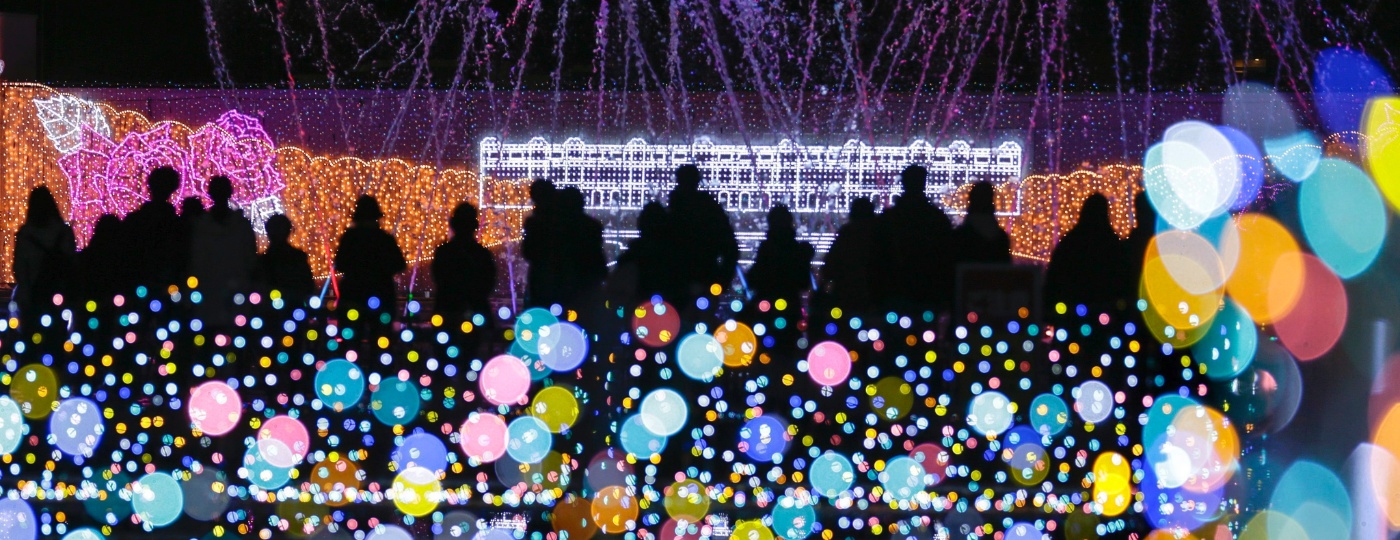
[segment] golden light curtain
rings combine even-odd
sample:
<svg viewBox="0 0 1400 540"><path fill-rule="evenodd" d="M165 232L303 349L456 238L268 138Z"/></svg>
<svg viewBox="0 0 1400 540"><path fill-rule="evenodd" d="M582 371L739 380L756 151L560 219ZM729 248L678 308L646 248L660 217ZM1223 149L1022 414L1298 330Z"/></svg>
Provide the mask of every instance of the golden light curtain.
<svg viewBox="0 0 1400 540"><path fill-rule="evenodd" d="M381 223L396 239L409 260L430 258L433 248L448 237L447 220L456 204L467 201L482 207L479 196L483 191L491 204L523 207L528 200L528 181L486 181L484 188L474 171L460 168L439 169L398 159L376 160L312 155L297 147L285 146L276 149L276 166L287 185L280 198L285 212L294 225L293 243L310 253L313 269L319 276L328 273L340 234L347 228L355 199L364 192L378 198L386 217ZM1055 241L1075 224L1082 201L1095 191L1109 197L1114 227L1123 236L1133 225L1132 199L1140 189L1141 167L1111 166L1099 171L1080 171L1066 175L1036 175L997 188L997 209L1010 211L1019 200L1021 215L1001 218L1002 224L1011 234L1013 254L1025 259L1047 261ZM50 185L66 216L69 211L69 183L57 163L61 155L49 140L35 110L34 100L58 96L58 90L36 84L4 84L0 126L0 256L0 281L13 282L11 269L14 235L23 219L28 193L34 186ZM482 209L479 239L490 247L518 240L525 211ZM112 140L120 140L129 133L149 130L154 123L141 113L99 104L112 128ZM967 185L945 198L948 205L960 208L966 204ZM170 121L177 136L188 137L193 128Z"/></svg>

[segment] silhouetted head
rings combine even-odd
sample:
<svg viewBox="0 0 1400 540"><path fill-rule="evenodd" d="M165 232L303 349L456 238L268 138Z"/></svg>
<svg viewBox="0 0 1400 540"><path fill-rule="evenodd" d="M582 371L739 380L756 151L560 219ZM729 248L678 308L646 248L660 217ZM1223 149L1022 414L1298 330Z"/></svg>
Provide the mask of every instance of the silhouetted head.
<svg viewBox="0 0 1400 540"><path fill-rule="evenodd" d="M384 215L377 200L372 195L362 195L357 199L352 216L352 221L356 223L377 223Z"/></svg>
<svg viewBox="0 0 1400 540"><path fill-rule="evenodd" d="M121 222L120 218L113 214L102 214L96 221L93 228L92 239L110 239L116 234Z"/></svg>
<svg viewBox="0 0 1400 540"><path fill-rule="evenodd" d="M874 218L875 212L875 205L869 198L862 197L852 199L849 205L849 219L852 221L860 221Z"/></svg>
<svg viewBox="0 0 1400 540"><path fill-rule="evenodd" d="M529 190L529 195L536 208L547 207L554 202L558 190L552 181L545 179L532 181Z"/></svg>
<svg viewBox="0 0 1400 540"><path fill-rule="evenodd" d="M40 186L31 190L28 197L28 204L25 219L25 223L38 226L43 226L63 222L62 215L54 197L48 187Z"/></svg>
<svg viewBox="0 0 1400 540"><path fill-rule="evenodd" d="M232 185L230 179L225 176L214 176L208 181L207 192L214 204L214 208L221 209L226 209L231 198L233 191Z"/></svg>
<svg viewBox="0 0 1400 540"><path fill-rule="evenodd" d="M1156 226L1156 212L1147 195L1146 191L1138 193L1134 199L1134 208L1136 224L1134 228L1145 230L1154 230Z"/></svg>
<svg viewBox="0 0 1400 540"><path fill-rule="evenodd" d="M669 216L664 206L658 202L648 202L642 209L638 217L638 231L644 236L649 236L663 230Z"/></svg>
<svg viewBox="0 0 1400 540"><path fill-rule="evenodd" d="M558 203L560 207L572 213L582 213L586 207L585 198L582 192L578 188L570 186L559 190L558 195Z"/></svg>
<svg viewBox="0 0 1400 540"><path fill-rule="evenodd" d="M676 170L675 175L678 190L689 191L693 191L698 190L702 177L700 169L695 164L687 164L679 166Z"/></svg>
<svg viewBox="0 0 1400 540"><path fill-rule="evenodd" d="M991 215L995 214L995 191L991 183L983 181L974 184L970 190L969 195L967 211L969 215L977 214L986 215Z"/></svg>
<svg viewBox="0 0 1400 540"><path fill-rule="evenodd" d="M792 236L795 232L794 218L792 213L786 205L779 204L774 206L769 210L767 215L768 233L769 238L774 237L775 233L787 236Z"/></svg>
<svg viewBox="0 0 1400 540"><path fill-rule="evenodd" d="M280 214L274 214L266 220L264 225L268 238L271 243L286 243L290 237L293 227L291 220L286 215Z"/></svg>
<svg viewBox="0 0 1400 540"><path fill-rule="evenodd" d="M1075 229L1094 230L1112 230L1109 212L1110 207L1108 199L1102 194L1096 192L1084 201Z"/></svg>
<svg viewBox="0 0 1400 540"><path fill-rule="evenodd" d="M181 215L188 217L194 217L204 213L205 209L203 203L199 197L192 196L182 199L181 202L180 209Z"/></svg>
<svg viewBox="0 0 1400 540"><path fill-rule="evenodd" d="M904 197L916 196L921 198L925 196L928 172L926 168L921 165L914 164L905 168L901 175L901 185Z"/></svg>
<svg viewBox="0 0 1400 540"><path fill-rule="evenodd" d="M478 218L478 211L476 207L468 202L462 202L454 210L449 221L449 227L455 235L467 235L474 234L479 227Z"/></svg>
<svg viewBox="0 0 1400 540"><path fill-rule="evenodd" d="M149 194L152 201L168 201L171 195L179 189L181 179L178 171L171 167L167 166L163 166L153 170L148 176L147 183Z"/></svg>

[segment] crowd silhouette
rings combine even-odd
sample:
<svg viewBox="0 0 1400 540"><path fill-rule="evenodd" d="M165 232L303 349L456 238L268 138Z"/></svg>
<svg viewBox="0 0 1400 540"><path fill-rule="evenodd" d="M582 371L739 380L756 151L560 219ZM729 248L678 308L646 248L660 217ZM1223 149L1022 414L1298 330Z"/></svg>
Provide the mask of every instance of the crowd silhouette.
<svg viewBox="0 0 1400 540"><path fill-rule="evenodd" d="M890 310L951 312L957 300L955 277L960 267L1012 264L1010 239L998 221L994 187L984 182L971 187L966 215L958 225L926 196L927 170L910 165L901 176L902 193L881 214L871 200L855 198L819 273L813 271L814 248L799 238L792 210L780 203L767 212L767 233L747 271L739 267L739 249L729 216L712 195L700 189L702 172L691 164L676 169L676 185L664 202L646 203L636 220L638 233L610 268L604 251L602 223L586 214L583 194L575 188L559 188L547 180L534 181L529 192L535 208L525 220L519 255L528 263L526 304L535 306L600 304L633 305L656 297L686 309L700 299L736 289L751 307L743 315L773 324L777 341L792 343L807 303L818 313L836 306L856 314ZM123 219L107 214L96 221L90 243L80 252L51 192L45 187L34 188L14 246L15 302L23 325L33 326L59 294L86 300L107 300L141 287L195 284L203 298L192 314L211 328L230 325L244 293L277 291L283 301L301 307L322 296L335 297L334 312L345 327L367 336L382 335L400 315L397 278L409 265L395 238L380 226L384 213L373 196L360 196L333 258L334 280L319 291L306 253L290 243L294 224L279 214L266 220L267 246L260 255L252 222L229 203L235 193L228 177L209 178L206 198L190 197L171 203L182 179L174 169L162 166L148 174L149 200ZM1156 224L1151 207L1141 195L1135 203L1139 223L1127 240L1120 240L1111 227L1108 199L1096 194L1085 200L1076 226L1062 237L1044 274L1044 300L1123 310L1136 300L1141 263ZM489 324L493 294L501 280L494 254L476 240L479 217L476 207L462 202L450 215L450 238L435 250L431 264L433 312L449 324Z"/></svg>

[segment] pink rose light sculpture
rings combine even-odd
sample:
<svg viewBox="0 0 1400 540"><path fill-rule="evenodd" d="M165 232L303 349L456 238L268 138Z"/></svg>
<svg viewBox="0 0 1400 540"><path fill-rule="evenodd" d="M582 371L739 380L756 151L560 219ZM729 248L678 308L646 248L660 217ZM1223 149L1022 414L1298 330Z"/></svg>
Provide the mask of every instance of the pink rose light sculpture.
<svg viewBox="0 0 1400 540"><path fill-rule="evenodd" d="M146 176L157 167L171 166L181 173L182 181L177 197L199 196L207 207L210 203L205 194L208 177L219 175L228 176L234 185L233 202L248 211L249 217L260 230L267 216L281 211L278 194L286 185L276 168L273 142L256 118L228 110L212 124L205 124L186 137L171 123L158 123L148 131L128 133L119 143L87 126L83 126L82 143L78 150L59 159L59 164L70 183L71 221L82 245L90 238L93 224L104 212L124 217L148 199L145 183Z"/></svg>
<svg viewBox="0 0 1400 540"><path fill-rule="evenodd" d="M231 110L220 116L213 124L204 126L190 136L192 164L197 182L186 181L181 192L181 197L200 196L209 205L204 188L208 178L220 175L229 177L234 187L233 202L243 208L257 201L273 196L286 186L282 177L275 167L275 147L271 138L257 119Z"/></svg>
<svg viewBox="0 0 1400 540"><path fill-rule="evenodd" d="M59 164L70 184L71 222L83 246L91 235L93 223L104 213L111 213L123 218L148 199L144 180L150 171L162 166L171 166L181 173L182 178L189 178L191 171L188 147L177 142L172 136L173 124L159 124L149 131L130 133L118 143L86 126L83 127L82 146L78 151L60 158Z"/></svg>

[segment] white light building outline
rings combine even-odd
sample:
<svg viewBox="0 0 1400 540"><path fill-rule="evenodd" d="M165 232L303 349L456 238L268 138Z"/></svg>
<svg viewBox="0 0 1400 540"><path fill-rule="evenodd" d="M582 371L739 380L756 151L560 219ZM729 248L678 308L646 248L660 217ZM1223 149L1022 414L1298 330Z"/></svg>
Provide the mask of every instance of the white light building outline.
<svg viewBox="0 0 1400 540"><path fill-rule="evenodd" d="M994 147L974 147L960 140L938 148L921 139L907 146L870 146L854 139L840 146L800 145L785 139L774 145L715 144L708 138L699 138L692 144L650 144L638 137L623 144L589 144L576 137L555 144L537 136L524 143L503 143L493 136L481 140L479 162L481 177L502 180L550 179L559 187L576 187L584 193L588 211L605 222L607 241L621 245L635 236L634 217L647 202L663 202L674 186L674 171L679 165L696 164L703 173L702 189L714 195L735 221L736 235L746 255L752 254L763 237L763 217L774 204L787 203L799 221L799 236L824 253L835 238L835 227L818 227L819 219L843 218L853 197L871 198L878 210L891 204L900 191L899 175L909 164L921 164L929 170L927 193L932 201L941 205L942 196L969 182L988 181L995 185L1019 181L1023 175L1022 146L1009 140ZM525 209L521 206L487 204L502 209ZM1019 201L1008 215L1019 215Z"/></svg>

